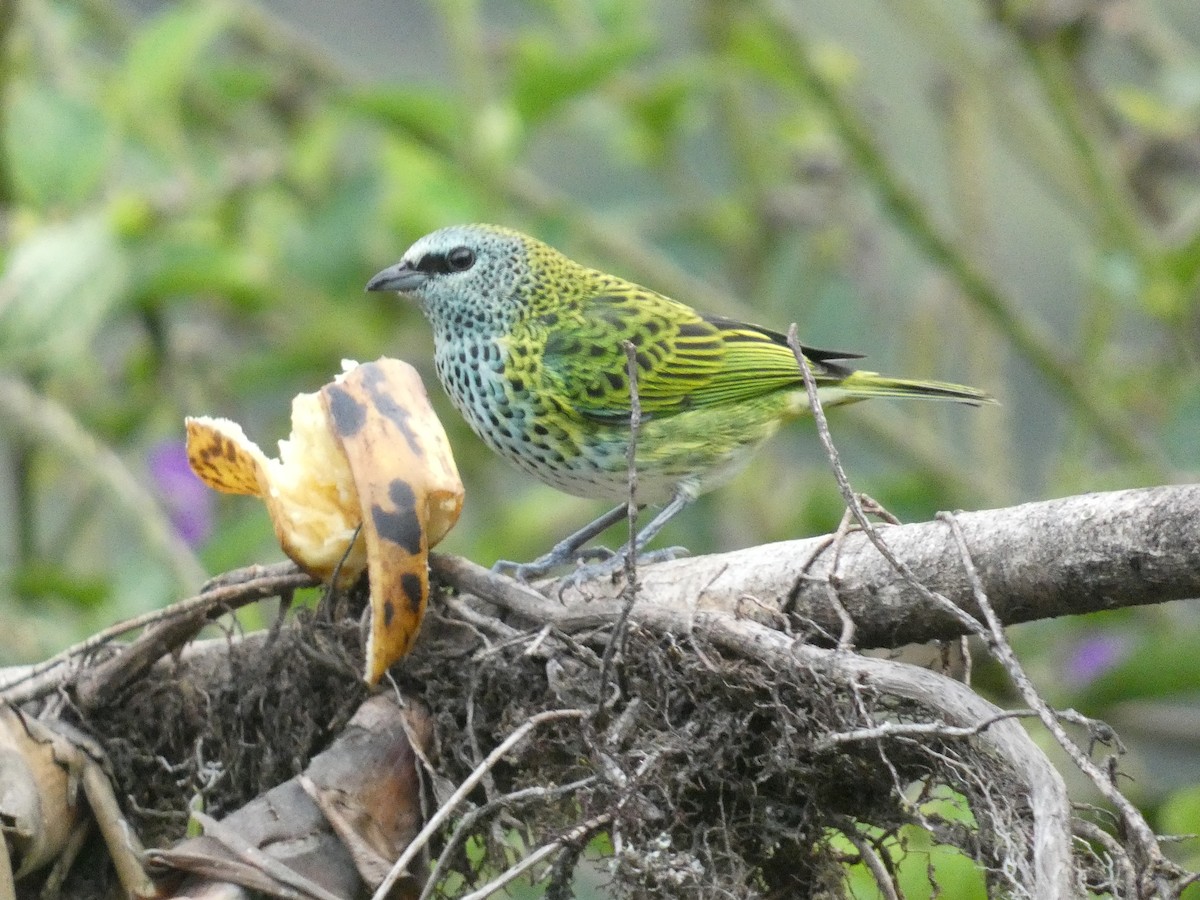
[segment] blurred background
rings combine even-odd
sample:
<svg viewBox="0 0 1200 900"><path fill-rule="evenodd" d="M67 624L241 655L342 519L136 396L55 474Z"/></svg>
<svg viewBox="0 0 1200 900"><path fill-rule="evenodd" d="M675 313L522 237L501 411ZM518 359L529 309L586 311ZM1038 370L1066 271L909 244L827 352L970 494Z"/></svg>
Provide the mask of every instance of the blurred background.
<svg viewBox="0 0 1200 900"><path fill-rule="evenodd" d="M184 415L233 417L268 451L287 434L290 397L328 382L343 359L396 355L418 366L449 432L468 492L462 521L442 547L480 562L532 558L602 509L543 487L491 456L451 409L433 375L430 331L415 308L362 287L421 234L454 221L491 221L527 230L584 262L646 284L698 307L785 330L794 321L806 344L865 353L873 370L976 384L1003 403L983 410L879 401L835 413L830 424L852 481L906 521L946 508L985 508L1082 492L1195 479L1200 463L1200 24L1193 0L694 0L393 0L125 3L96 0L0 0L0 664L35 660L119 619L189 595L207 573L282 558L259 502L212 495L191 479L182 450ZM1161 831L1200 832L1200 614L1191 603L1014 628L1019 651L1050 700L1111 721L1130 744L1125 783ZM738 480L677 518L660 541L701 553L820 533L838 525L842 504L810 424L785 429ZM1195 865L1195 842L1177 849Z"/></svg>

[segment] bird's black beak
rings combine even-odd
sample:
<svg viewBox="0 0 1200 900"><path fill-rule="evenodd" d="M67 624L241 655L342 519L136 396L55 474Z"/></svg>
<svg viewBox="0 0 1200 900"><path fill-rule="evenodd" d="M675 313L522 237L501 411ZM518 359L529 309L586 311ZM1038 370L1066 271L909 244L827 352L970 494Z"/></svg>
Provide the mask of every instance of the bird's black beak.
<svg viewBox="0 0 1200 900"><path fill-rule="evenodd" d="M428 280L428 274L415 268L409 262L402 261L381 271L371 278L366 286L365 291L394 291L407 292L418 288Z"/></svg>

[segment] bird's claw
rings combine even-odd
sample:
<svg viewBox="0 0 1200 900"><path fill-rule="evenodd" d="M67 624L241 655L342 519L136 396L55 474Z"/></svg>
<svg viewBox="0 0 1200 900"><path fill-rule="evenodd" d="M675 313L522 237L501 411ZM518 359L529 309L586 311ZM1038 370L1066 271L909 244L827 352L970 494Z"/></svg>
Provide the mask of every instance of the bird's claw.
<svg viewBox="0 0 1200 900"><path fill-rule="evenodd" d="M645 553L639 556L637 560L639 565L670 561L686 557L690 555L690 551L685 547L681 546L674 546Z"/></svg>
<svg viewBox="0 0 1200 900"><path fill-rule="evenodd" d="M586 582L606 578L613 580L625 570L627 552L617 550L598 562L578 566L574 571L564 576L558 584L558 593L568 588L578 588ZM687 556L689 552L685 547L675 546L640 554L635 561L637 566L647 565L676 559Z"/></svg>
<svg viewBox="0 0 1200 900"><path fill-rule="evenodd" d="M519 563L508 560L497 560L492 567L493 572L507 575L522 583L526 583L543 577L556 568L570 563L596 559L602 561L606 561L617 555L614 551L601 547L574 550L567 553L557 553L553 551L528 563Z"/></svg>
<svg viewBox="0 0 1200 900"><path fill-rule="evenodd" d="M528 563L520 563L509 560L497 560L491 567L492 572L510 577L524 584L528 583L532 580L545 576L549 570L559 563L547 565L540 560L535 560Z"/></svg>
<svg viewBox="0 0 1200 900"><path fill-rule="evenodd" d="M492 567L492 572L507 575L524 584L545 576L553 569L572 561L577 562L577 568L559 580L559 592L568 587L577 588L586 582L607 577L611 579L624 570L627 553L624 549L615 551L602 547L593 547L574 551L567 559L553 552L528 563L519 563L507 560L497 560ZM637 558L637 565L647 565L681 558L690 554L686 547L675 546L640 554Z"/></svg>
<svg viewBox="0 0 1200 900"><path fill-rule="evenodd" d="M602 546L581 549L574 554L574 561L580 563L590 560L595 560L598 562L604 562L620 555L618 552Z"/></svg>

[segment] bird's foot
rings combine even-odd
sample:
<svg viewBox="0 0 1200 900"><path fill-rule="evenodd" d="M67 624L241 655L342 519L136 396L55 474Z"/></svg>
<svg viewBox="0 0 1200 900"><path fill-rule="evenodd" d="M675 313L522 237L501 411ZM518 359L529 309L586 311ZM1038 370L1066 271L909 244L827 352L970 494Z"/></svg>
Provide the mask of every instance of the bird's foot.
<svg viewBox="0 0 1200 900"><path fill-rule="evenodd" d="M613 551L603 547L579 549L567 549L556 547L546 554L528 563L519 563L508 560L497 560L492 567L493 572L507 575L523 583L543 577L556 568L574 562L578 563L593 560L606 561L618 554Z"/></svg>
<svg viewBox="0 0 1200 900"><path fill-rule="evenodd" d="M528 583L532 580L543 577L553 568L563 563L553 561L548 564L544 563L542 558L526 563L520 563L509 560L497 560L491 567L492 572L510 577L522 583Z"/></svg>
<svg viewBox="0 0 1200 900"><path fill-rule="evenodd" d="M609 551L609 555L598 562L580 565L572 572L562 578L559 583L559 594L566 588L577 588L586 582L606 578L614 580L625 571L628 550L624 548L616 552ZM636 559L636 566L648 565L676 559L687 556L689 552L686 547L676 546L639 554Z"/></svg>
<svg viewBox="0 0 1200 900"><path fill-rule="evenodd" d="M678 559L686 557L690 555L688 548L681 546L674 546L644 553L638 556L637 561L638 565L646 565Z"/></svg>
<svg viewBox="0 0 1200 900"><path fill-rule="evenodd" d="M506 574L524 583L544 576L557 567L582 560L607 559L613 552L602 547L584 549L587 544L606 529L628 515L627 505L622 504L555 544L549 552L529 563L517 563L505 560L497 561L492 568L494 572Z"/></svg>
<svg viewBox="0 0 1200 900"><path fill-rule="evenodd" d="M552 551L528 563L519 563L507 560L497 560L492 567L493 572L507 575L523 583L543 577L556 568L574 561L578 567L562 579L560 588L568 586L577 587L585 582L606 577L613 578L624 570L627 550L614 551L604 547L592 547L575 550L565 554ZM640 554L637 558L637 565L645 565L677 559L689 555L686 547L676 546Z"/></svg>

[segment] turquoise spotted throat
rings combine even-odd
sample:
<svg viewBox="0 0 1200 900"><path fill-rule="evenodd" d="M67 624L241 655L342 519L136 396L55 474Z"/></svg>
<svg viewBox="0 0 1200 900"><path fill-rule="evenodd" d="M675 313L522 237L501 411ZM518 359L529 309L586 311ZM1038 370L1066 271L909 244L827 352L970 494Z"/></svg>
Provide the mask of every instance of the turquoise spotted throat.
<svg viewBox="0 0 1200 900"><path fill-rule="evenodd" d="M367 291L396 291L415 300L433 327L435 370L450 399L484 443L524 471L567 494L622 503L530 564L496 563L523 580L542 575L558 565L598 554L580 552L586 543L626 514L629 486L627 455L631 436L631 395L626 341L635 347L637 397L641 413L636 442L637 502L663 507L618 553L575 573L585 578L617 571L627 553L640 554L671 517L700 495L728 481L783 422L810 409L801 371L783 333L701 312L648 288L579 264L539 240L500 226L473 224L443 228L416 240L398 263L378 273L368 282ZM907 397L955 401L976 405L992 400L982 391L956 384L885 377L844 364L860 355L803 347L823 408L875 397Z"/></svg>

